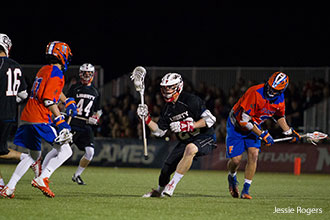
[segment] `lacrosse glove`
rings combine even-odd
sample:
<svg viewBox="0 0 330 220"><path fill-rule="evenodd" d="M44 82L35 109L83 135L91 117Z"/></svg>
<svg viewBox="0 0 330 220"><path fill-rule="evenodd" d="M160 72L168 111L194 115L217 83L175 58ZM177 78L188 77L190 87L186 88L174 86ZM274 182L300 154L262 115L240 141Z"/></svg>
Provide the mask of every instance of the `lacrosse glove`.
<svg viewBox="0 0 330 220"><path fill-rule="evenodd" d="M70 125L65 121L65 117L62 115L58 116L54 119L54 122L58 129L57 131L58 135L63 129L68 129L70 132L71 128Z"/></svg>
<svg viewBox="0 0 330 220"><path fill-rule="evenodd" d="M289 141L289 143L298 143L301 139L301 137L298 132L297 132L292 128L290 128L287 132L283 132L283 134L289 137L292 137L292 140Z"/></svg>
<svg viewBox="0 0 330 220"><path fill-rule="evenodd" d="M182 121L178 121L170 123L170 127L171 131L176 133L183 132L192 132L194 129L194 123L192 119L193 118L188 118Z"/></svg>
<svg viewBox="0 0 330 220"><path fill-rule="evenodd" d="M264 141L266 146L270 146L274 144L274 142L273 137L269 134L268 130L265 130L265 132L264 130L260 136L263 141Z"/></svg>
<svg viewBox="0 0 330 220"><path fill-rule="evenodd" d="M77 115L77 108L76 103L74 99L75 98L67 98L65 102L66 113L68 116L72 116L73 117Z"/></svg>
<svg viewBox="0 0 330 220"><path fill-rule="evenodd" d="M152 120L150 115L148 111L148 106L145 104L139 104L137 110L137 114L142 121L143 119L144 118L147 125L152 121L150 120Z"/></svg>

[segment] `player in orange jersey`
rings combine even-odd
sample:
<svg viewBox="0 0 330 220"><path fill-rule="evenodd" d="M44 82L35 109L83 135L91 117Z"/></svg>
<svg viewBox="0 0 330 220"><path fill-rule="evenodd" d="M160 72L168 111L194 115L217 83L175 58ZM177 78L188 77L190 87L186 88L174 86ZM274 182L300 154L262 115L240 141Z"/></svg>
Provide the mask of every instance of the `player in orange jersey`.
<svg viewBox="0 0 330 220"><path fill-rule="evenodd" d="M246 199L252 199L249 193L249 188L256 170L258 155L261 145L261 140L268 146L274 144L274 140L267 130L263 131L260 126L267 119L272 118L276 121L283 131L283 135L290 136L293 138L291 142L295 142L299 141L301 137L294 129L289 127L285 118L285 107L284 92L289 83L289 77L285 74L281 72L275 72L265 84L261 84L250 87L234 106L231 111L228 118L227 123L226 152L226 157L230 158L227 165L229 171L228 180L230 193L235 198L239 197L238 183L236 175L238 169L241 161L243 152L247 151L248 158L246 167L245 168L245 181L241 195L241 198Z"/></svg>
<svg viewBox="0 0 330 220"><path fill-rule="evenodd" d="M48 184L50 175L64 162L72 155L72 149L68 143L64 143L59 146L53 145L56 138L65 136L70 137L70 127L66 122L57 105L61 101L65 103L68 111L71 110L76 113L75 101L71 98L67 99L62 92L63 87L65 82L64 77L64 73L67 69L72 55L70 47L64 42L55 41L48 44L46 50L46 57L48 64L42 67L37 74L27 103L23 110L21 117L22 124L19 127L15 135L14 144L29 149L29 156L24 159L17 165L16 169L7 185L0 193L1 197L13 198L16 184L32 164L38 161L40 168L41 146L41 138L47 142L58 148L58 153L57 157L51 158L40 175L35 177L32 181L32 186L39 188L47 197L55 197L54 193L50 190ZM52 126L52 121L56 124L57 130Z"/></svg>

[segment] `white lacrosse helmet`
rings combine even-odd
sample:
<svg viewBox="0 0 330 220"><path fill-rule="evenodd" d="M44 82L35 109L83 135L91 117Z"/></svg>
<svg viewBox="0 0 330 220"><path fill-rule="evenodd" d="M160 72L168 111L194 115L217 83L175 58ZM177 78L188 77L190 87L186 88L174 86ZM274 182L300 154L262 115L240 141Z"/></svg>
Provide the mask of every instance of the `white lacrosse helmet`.
<svg viewBox="0 0 330 220"><path fill-rule="evenodd" d="M95 67L91 64L90 63L86 63L82 65L81 64L79 71L79 75L82 84L86 85L90 84L93 80L94 75L95 71Z"/></svg>
<svg viewBox="0 0 330 220"><path fill-rule="evenodd" d="M0 47L1 45L4 49L7 56L9 56L9 52L12 46L12 43L9 37L5 34L0 33Z"/></svg>
<svg viewBox="0 0 330 220"><path fill-rule="evenodd" d="M179 96L183 89L183 81L181 75L177 73L167 73L162 79L160 84L161 88L161 92L166 102L171 102L177 98Z"/></svg>

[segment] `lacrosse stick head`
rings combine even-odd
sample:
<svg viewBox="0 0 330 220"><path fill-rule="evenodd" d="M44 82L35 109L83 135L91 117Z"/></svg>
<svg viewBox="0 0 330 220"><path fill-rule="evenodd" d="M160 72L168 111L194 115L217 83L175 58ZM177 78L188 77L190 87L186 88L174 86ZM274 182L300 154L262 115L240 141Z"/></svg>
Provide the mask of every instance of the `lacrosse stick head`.
<svg viewBox="0 0 330 220"><path fill-rule="evenodd" d="M54 140L56 144L63 145L63 144L72 142L72 140L73 134L67 129L62 129L58 135L55 139L56 140Z"/></svg>
<svg viewBox="0 0 330 220"><path fill-rule="evenodd" d="M135 87L138 92L144 91L145 86L144 85L144 80L146 73L146 69L144 67L140 66L137 66L133 71L131 76L130 77L133 82Z"/></svg>
<svg viewBox="0 0 330 220"><path fill-rule="evenodd" d="M306 134L307 140L308 142L314 144L312 145L317 145L318 142L323 139L327 138L328 135L324 133L317 131L312 132L314 133L308 133Z"/></svg>

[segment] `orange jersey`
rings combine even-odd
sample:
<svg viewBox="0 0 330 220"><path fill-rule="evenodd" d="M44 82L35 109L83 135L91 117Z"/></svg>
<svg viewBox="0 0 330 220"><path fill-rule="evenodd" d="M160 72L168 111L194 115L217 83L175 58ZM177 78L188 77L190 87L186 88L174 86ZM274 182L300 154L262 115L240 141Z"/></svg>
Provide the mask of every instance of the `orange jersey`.
<svg viewBox="0 0 330 220"><path fill-rule="evenodd" d="M273 102L266 99L264 95L264 84L260 84L255 86L250 87L234 106L233 109L233 115L238 123L242 118L242 113L244 112L248 114L253 122L258 125L262 124L266 120L271 117L275 115L282 118L285 114L285 102L283 93Z"/></svg>
<svg viewBox="0 0 330 220"><path fill-rule="evenodd" d="M44 65L39 71L36 76L31 92L28 102L24 108L21 116L21 120L33 123L51 123L51 119L52 113L48 108L44 106L44 100L50 100L54 102L54 103L58 103L65 81L63 72L56 66L52 65Z"/></svg>

